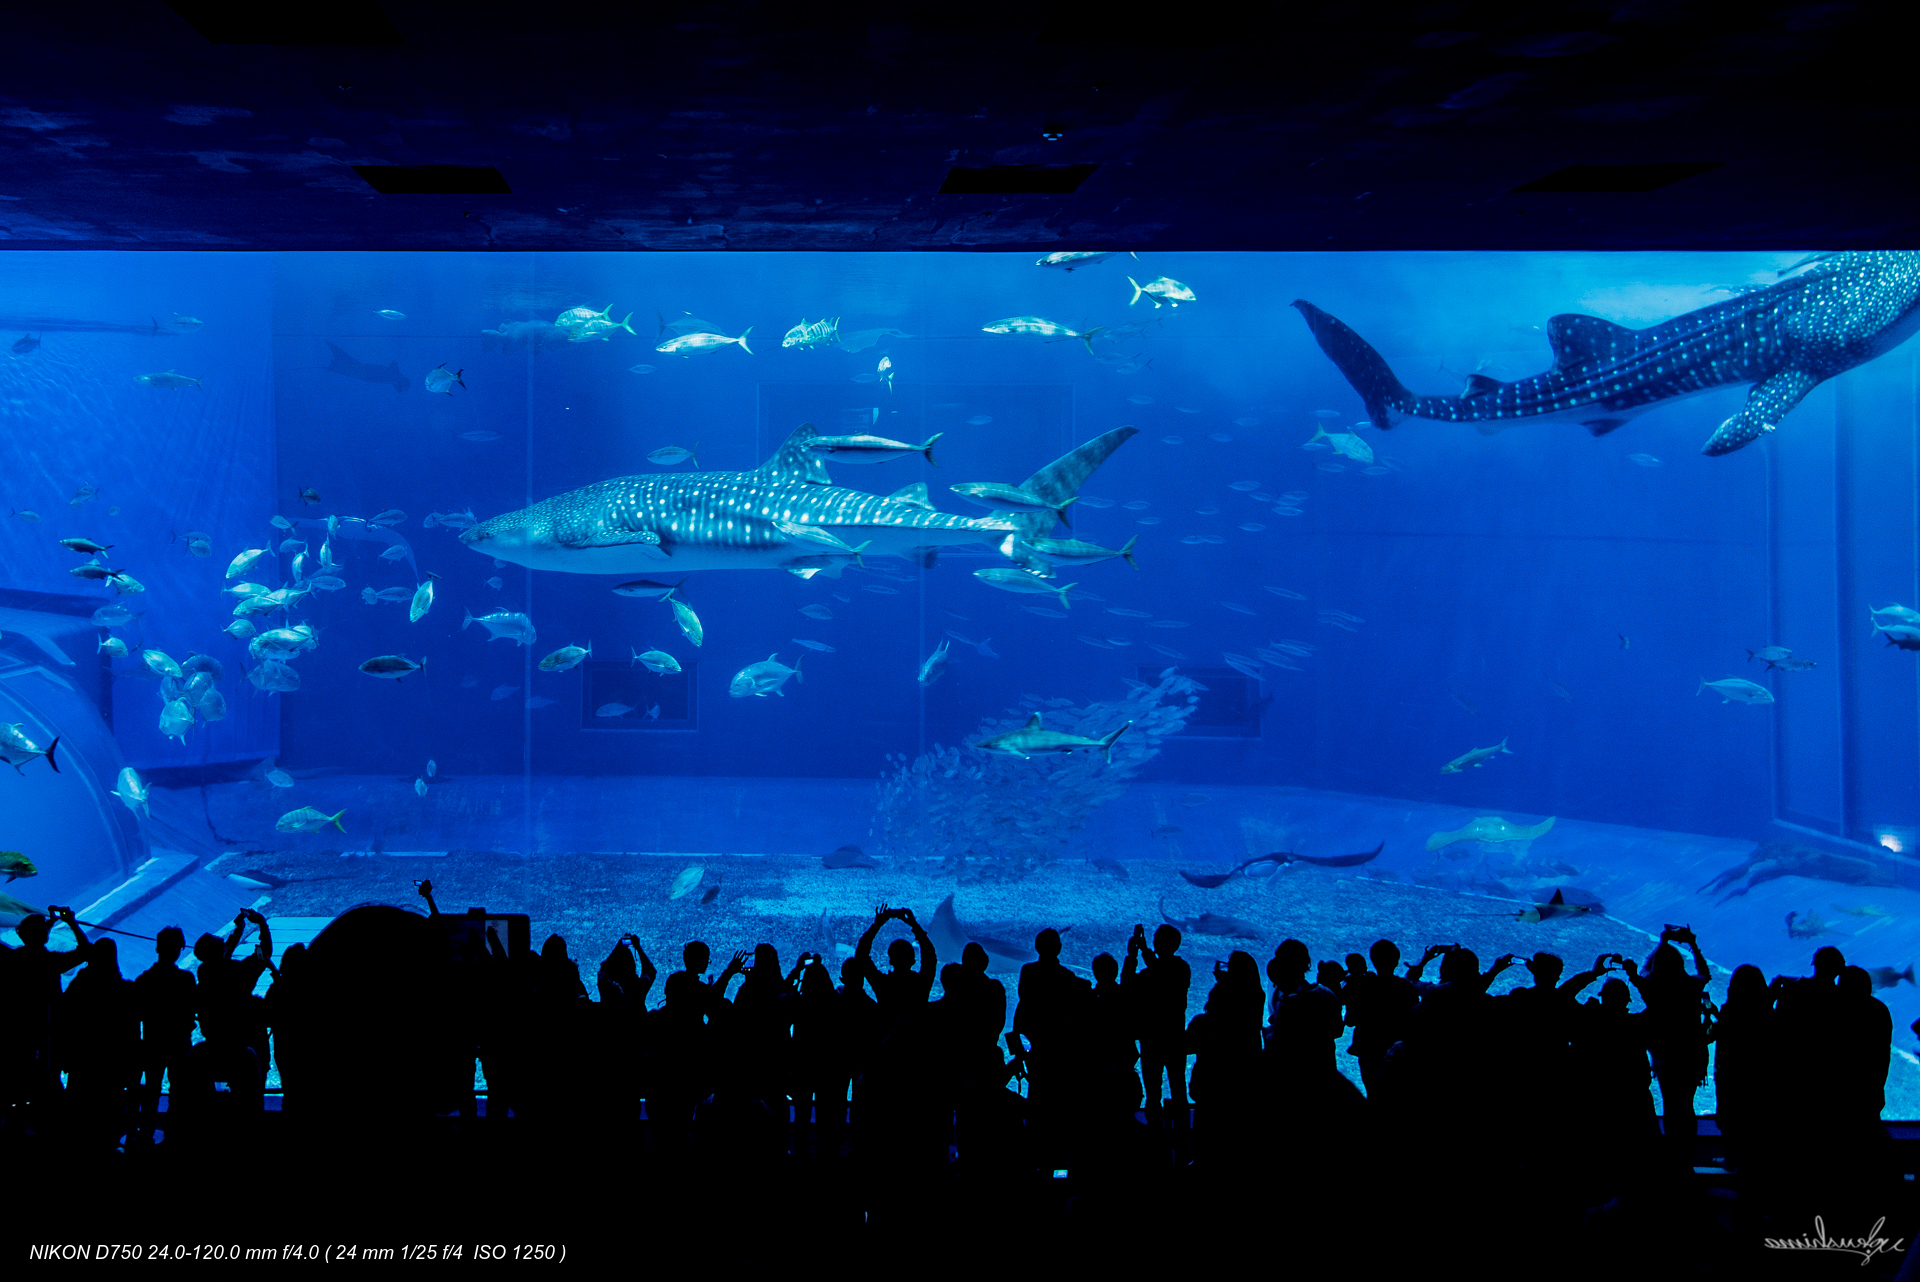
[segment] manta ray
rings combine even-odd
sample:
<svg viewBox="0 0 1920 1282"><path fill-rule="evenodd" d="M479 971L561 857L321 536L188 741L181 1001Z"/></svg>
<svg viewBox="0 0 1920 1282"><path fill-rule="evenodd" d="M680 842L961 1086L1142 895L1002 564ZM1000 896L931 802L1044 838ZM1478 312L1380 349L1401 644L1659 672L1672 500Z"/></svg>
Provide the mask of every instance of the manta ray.
<svg viewBox="0 0 1920 1282"><path fill-rule="evenodd" d="M330 341L326 343L330 350L331 360L324 370L362 381L392 385L397 393L404 393L411 385L410 379L399 370L397 360L382 367L360 360Z"/></svg>
<svg viewBox="0 0 1920 1282"><path fill-rule="evenodd" d="M605 480L478 523L459 537L475 551L534 569L599 574L720 569L785 569L804 578L824 570L836 575L856 555L896 555L929 567L941 545L1002 542L1010 531L1036 536L1052 525L1052 514L1018 514L976 519L933 511L919 483L885 497L832 485L822 458L810 448L817 434L812 424L801 424L760 468L750 472L656 473ZM1138 429L1124 426L1101 435L1045 466L1023 485L1052 504L1064 504L1092 472ZM815 537L797 538L793 531L802 528Z"/></svg>
<svg viewBox="0 0 1920 1282"><path fill-rule="evenodd" d="M1795 265L1780 282L1638 331L1581 313L1551 316L1546 327L1554 363L1547 373L1508 382L1473 373L1460 396L1420 396L1406 389L1376 350L1343 322L1303 299L1295 301L1318 342L1364 401L1373 426L1389 428L1397 415L1475 424L1488 435L1522 420L1573 421L1602 436L1656 405L1739 383L1753 384L1743 408L1716 428L1702 449L1708 456L1731 453L1770 431L1820 383L1892 350L1920 328L1920 251L1875 251L1819 255Z"/></svg>

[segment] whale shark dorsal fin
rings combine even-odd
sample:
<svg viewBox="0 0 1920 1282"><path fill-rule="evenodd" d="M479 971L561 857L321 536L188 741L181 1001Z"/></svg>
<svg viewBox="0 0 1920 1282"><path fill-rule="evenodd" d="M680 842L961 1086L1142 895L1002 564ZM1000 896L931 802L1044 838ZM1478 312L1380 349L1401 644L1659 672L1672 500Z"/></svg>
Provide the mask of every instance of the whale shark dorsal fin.
<svg viewBox="0 0 1920 1282"><path fill-rule="evenodd" d="M932 510L927 484L922 480L905 486L888 496L892 500L927 509Z"/></svg>
<svg viewBox="0 0 1920 1282"><path fill-rule="evenodd" d="M1554 357L1554 367L1558 369L1592 360L1606 361L1619 353L1632 351L1639 343L1636 331L1601 318L1582 314L1567 313L1550 317L1547 323L1547 335Z"/></svg>
<svg viewBox="0 0 1920 1282"><path fill-rule="evenodd" d="M1501 381L1477 372L1468 375L1463 400L1497 393L1504 385Z"/></svg>
<svg viewBox="0 0 1920 1282"><path fill-rule="evenodd" d="M770 458L755 471L758 476L776 482L830 485L831 481L824 460L808 447L818 434L812 423L804 423L795 429Z"/></svg>
<svg viewBox="0 0 1920 1282"><path fill-rule="evenodd" d="M1029 730L1032 730L1041 728L1041 715L1035 712L1031 717L1025 728Z"/></svg>

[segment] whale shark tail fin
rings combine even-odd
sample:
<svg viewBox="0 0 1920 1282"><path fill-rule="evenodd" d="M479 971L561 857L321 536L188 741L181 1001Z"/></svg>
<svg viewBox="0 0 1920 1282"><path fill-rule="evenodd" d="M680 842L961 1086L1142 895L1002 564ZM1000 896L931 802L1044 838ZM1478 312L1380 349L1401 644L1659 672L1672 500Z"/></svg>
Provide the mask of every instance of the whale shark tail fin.
<svg viewBox="0 0 1920 1282"><path fill-rule="evenodd" d="M1295 300L1291 305L1301 312L1320 347L1362 397L1373 425L1382 428L1392 427L1395 412L1404 414L1416 398L1398 379L1378 352L1346 324L1305 300Z"/></svg>
<svg viewBox="0 0 1920 1282"><path fill-rule="evenodd" d="M764 481L829 485L831 480L823 459L810 448L818 433L812 423L804 423L795 429L770 458L755 471Z"/></svg>
<svg viewBox="0 0 1920 1282"><path fill-rule="evenodd" d="M1005 515L1005 519L1015 526L1024 542L1044 535L1056 519L1064 519L1058 512L1077 496L1078 487L1121 445L1138 433L1137 427L1125 426L1105 433L1087 442L1043 467L1022 483L1020 488L1045 500L1055 511Z"/></svg>

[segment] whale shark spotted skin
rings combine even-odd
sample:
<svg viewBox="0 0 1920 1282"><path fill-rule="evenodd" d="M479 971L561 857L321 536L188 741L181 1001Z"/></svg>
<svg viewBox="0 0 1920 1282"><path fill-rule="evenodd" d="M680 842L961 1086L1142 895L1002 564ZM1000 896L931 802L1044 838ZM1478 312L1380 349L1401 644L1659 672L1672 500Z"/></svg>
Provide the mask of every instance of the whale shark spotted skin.
<svg viewBox="0 0 1920 1282"><path fill-rule="evenodd" d="M1702 449L1708 456L1731 453L1772 430L1818 384L1890 351L1920 329L1920 252L1876 251L1822 255L1800 272L1772 285L1638 331L1580 313L1552 316L1546 328L1555 363L1547 373L1506 383L1475 373L1461 396L1419 396L1402 385L1381 356L1351 328L1307 301L1295 300L1318 343L1364 400L1374 427L1389 428L1397 415L1475 424L1488 435L1522 420L1574 421L1601 436L1658 404L1742 382L1754 385L1743 408L1716 428Z"/></svg>
<svg viewBox="0 0 1920 1282"><path fill-rule="evenodd" d="M812 424L802 424L762 467L750 472L659 473L606 480L479 523L460 536L475 551L531 568L593 574L631 574L637 571L778 568L806 577L823 569L835 574L854 555L897 555L926 564L941 545L1002 542L1008 533L1033 525L1034 518L976 519L935 512L921 503L834 486L820 457L810 447L817 435ZM1066 497L1136 429L1127 426L1094 439L1035 474L1047 491ZM797 540L780 526L819 526L850 546L847 553L822 552L820 546Z"/></svg>

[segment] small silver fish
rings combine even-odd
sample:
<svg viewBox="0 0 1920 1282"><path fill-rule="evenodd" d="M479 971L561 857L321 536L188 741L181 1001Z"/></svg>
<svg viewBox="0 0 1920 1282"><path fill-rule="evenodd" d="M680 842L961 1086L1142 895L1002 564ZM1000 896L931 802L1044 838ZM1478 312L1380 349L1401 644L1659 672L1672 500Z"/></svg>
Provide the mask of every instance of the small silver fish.
<svg viewBox="0 0 1920 1282"><path fill-rule="evenodd" d="M497 611L477 618L468 611L462 625L462 630L476 622L487 628L490 634L489 640L503 638L511 640L520 645L531 645L537 637L531 620L525 614L503 611Z"/></svg>
<svg viewBox="0 0 1920 1282"><path fill-rule="evenodd" d="M666 446L653 450L646 456L649 461L662 466L674 466L691 459L696 470L701 468L697 457L698 441L692 447Z"/></svg>
<svg viewBox="0 0 1920 1282"><path fill-rule="evenodd" d="M431 393L439 393L451 396L451 388L456 385L464 389L465 385L463 379L464 370L449 371L444 363L424 375L425 390Z"/></svg>
<svg viewBox="0 0 1920 1282"><path fill-rule="evenodd" d="M538 666L541 671L554 672L570 670L592 654L590 643L588 647L568 646L557 650L540 660Z"/></svg>
<svg viewBox="0 0 1920 1282"><path fill-rule="evenodd" d="M652 650L645 652L633 651L630 646L631 659L630 668L635 663L641 664L657 675L681 672L681 666L673 656L662 651Z"/></svg>
<svg viewBox="0 0 1920 1282"><path fill-rule="evenodd" d="M439 576L429 572L425 581L420 584L413 595L409 610L409 622L416 622L430 611L434 598L434 590L433 585Z"/></svg>

